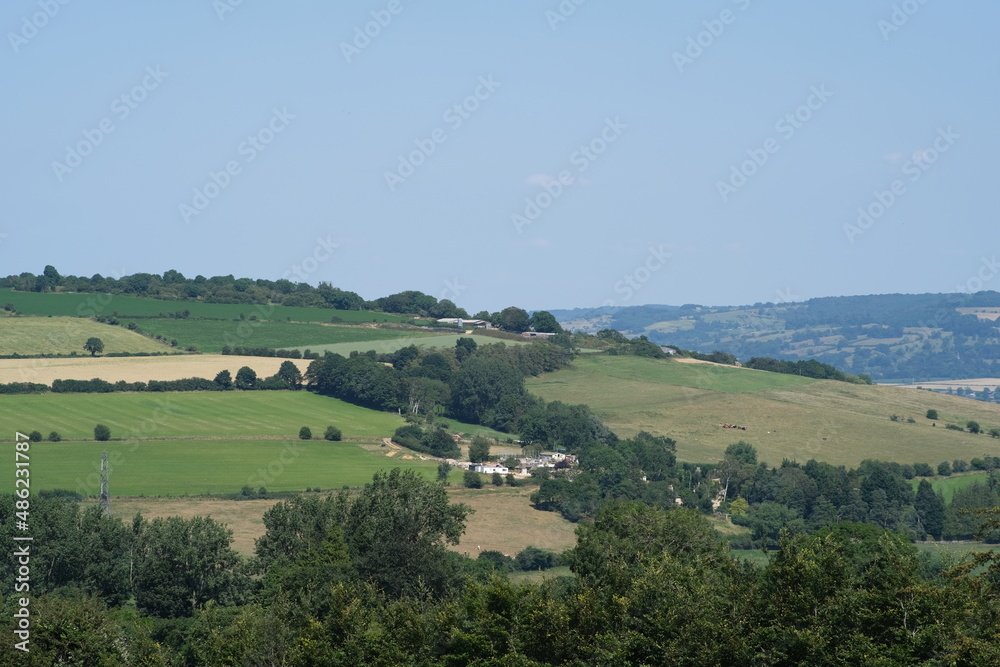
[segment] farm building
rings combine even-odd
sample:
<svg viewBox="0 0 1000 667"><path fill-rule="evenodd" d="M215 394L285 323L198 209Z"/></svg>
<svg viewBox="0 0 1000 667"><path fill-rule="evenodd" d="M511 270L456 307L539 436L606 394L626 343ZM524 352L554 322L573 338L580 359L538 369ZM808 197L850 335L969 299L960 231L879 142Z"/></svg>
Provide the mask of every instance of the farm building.
<svg viewBox="0 0 1000 667"><path fill-rule="evenodd" d="M442 324L449 324L458 326L460 328L470 327L475 328L491 328L491 323L487 321L478 319L450 318L441 318L436 320L437 323Z"/></svg>

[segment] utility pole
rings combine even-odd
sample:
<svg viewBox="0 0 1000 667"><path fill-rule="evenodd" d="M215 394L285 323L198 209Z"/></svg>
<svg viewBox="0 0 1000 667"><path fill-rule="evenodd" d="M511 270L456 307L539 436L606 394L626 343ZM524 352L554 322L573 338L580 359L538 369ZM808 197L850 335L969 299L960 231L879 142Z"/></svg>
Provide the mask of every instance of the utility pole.
<svg viewBox="0 0 1000 667"><path fill-rule="evenodd" d="M100 503L104 516L110 516L109 482L109 473L108 454L106 450L102 452L101 473Z"/></svg>

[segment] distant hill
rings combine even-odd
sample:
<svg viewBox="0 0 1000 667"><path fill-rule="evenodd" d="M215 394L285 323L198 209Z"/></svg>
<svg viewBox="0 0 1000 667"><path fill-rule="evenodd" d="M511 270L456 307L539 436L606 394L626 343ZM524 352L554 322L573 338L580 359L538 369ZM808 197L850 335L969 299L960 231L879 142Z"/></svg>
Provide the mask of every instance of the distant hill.
<svg viewBox="0 0 1000 667"><path fill-rule="evenodd" d="M609 327L630 336L646 335L653 342L707 353L717 349L732 353L742 360L763 356L791 360L814 358L852 374L866 373L876 380L920 380L1000 377L1000 292L986 291L973 294L899 294L819 298L795 303L758 303L748 306L654 305L549 311L567 328L591 333Z"/></svg>

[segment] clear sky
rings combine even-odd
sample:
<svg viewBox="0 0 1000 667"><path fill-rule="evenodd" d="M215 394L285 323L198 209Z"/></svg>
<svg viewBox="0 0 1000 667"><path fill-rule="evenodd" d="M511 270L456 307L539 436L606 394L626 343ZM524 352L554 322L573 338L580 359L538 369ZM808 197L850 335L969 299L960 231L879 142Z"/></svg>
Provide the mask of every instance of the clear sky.
<svg viewBox="0 0 1000 667"><path fill-rule="evenodd" d="M529 309L656 303L724 305L854 294L1000 289L997 228L1000 84L1000 4L984 0L849 0L819 3L796 0L716 0L705 2L554 0L492 2L189 0L130 3L95 0L9 0L0 6L0 77L7 102L0 106L0 274L39 272L50 263L64 274L181 273L330 282L370 299L406 289L420 290L476 311L516 305Z"/></svg>

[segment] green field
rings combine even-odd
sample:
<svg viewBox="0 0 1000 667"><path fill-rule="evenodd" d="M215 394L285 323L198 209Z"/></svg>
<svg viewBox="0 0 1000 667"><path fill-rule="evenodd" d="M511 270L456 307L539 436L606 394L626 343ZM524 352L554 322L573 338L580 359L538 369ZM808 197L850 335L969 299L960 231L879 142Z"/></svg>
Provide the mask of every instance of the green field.
<svg viewBox="0 0 1000 667"><path fill-rule="evenodd" d="M630 436L641 430L672 437L678 441L678 458L687 461L719 461L728 445L742 439L756 446L760 460L776 465L786 458L803 462L814 459L835 464L856 465L868 457L907 463L926 462L1000 455L1000 440L947 429L924 418L927 408L937 408L943 419L962 424L972 418L986 427L1000 425L1000 406L992 404L912 389L842 383L707 364L692 364L671 360L589 355L576 358L574 367L526 380L530 391L548 400L588 404L619 436ZM724 423L746 426L746 431L721 428ZM891 414L902 415L903 421L889 421ZM916 423L905 423L908 416Z"/></svg>
<svg viewBox="0 0 1000 667"><path fill-rule="evenodd" d="M374 349L378 354L391 353L410 345L422 346L431 349L446 349L453 348L459 338L468 337L456 334L434 333L421 334L420 332L400 331L403 337L369 342L364 341L335 343L319 345L305 345L294 348L303 351L307 349L321 354L327 352L348 356L352 352L366 352ZM480 338L476 343L483 344L489 344L493 341L485 342Z"/></svg>
<svg viewBox="0 0 1000 667"><path fill-rule="evenodd" d="M254 314L260 319L297 321L302 322L330 322L332 317L338 317L345 322L411 322L411 317L368 311L347 311L321 308L303 307L271 306L248 304L213 304L194 301L174 301L116 295L81 293L44 293L20 292L4 288L0 290L0 304L12 303L18 313L37 315L56 315L89 317L116 314L121 317L153 317L188 310L191 318L238 319L242 313L247 317Z"/></svg>
<svg viewBox="0 0 1000 667"><path fill-rule="evenodd" d="M269 491L304 491L308 486L326 489L364 485L379 470L396 467L417 469L430 479L436 476L437 461L386 457L381 448L366 449L356 443L290 440L231 440L82 443L35 443L29 449L32 490L62 488L90 496L99 494L99 473L102 451L108 451L110 464L110 491L113 496L222 494L237 493L245 484L257 489L263 485ZM0 481L0 492L11 493L14 476L10 473ZM4 460L14 461L13 443L7 442L2 447Z"/></svg>
<svg viewBox="0 0 1000 667"><path fill-rule="evenodd" d="M0 317L0 355L12 355L69 354L74 352L83 356L90 356L83 348L84 341L92 337L100 338L105 345L103 354L129 352L165 353L174 351L168 346L123 328L99 323L89 319L69 317Z"/></svg>
<svg viewBox="0 0 1000 667"><path fill-rule="evenodd" d="M327 326L322 324L268 321L242 321L174 319L146 319L137 321L138 328L148 334L164 336L167 340L177 340L180 347L196 346L200 352L219 353L225 345L252 347L285 348L300 347L314 349L319 346L342 343L357 343L363 345L369 342L390 340L402 337L416 339L434 334L404 329L384 329L354 326Z"/></svg>
<svg viewBox="0 0 1000 667"><path fill-rule="evenodd" d="M946 502L950 504L956 490L963 488L975 482L986 483L988 479L988 472L976 472L974 473L953 475L948 477L939 477L929 479L935 492L941 492ZM916 490L922 478L910 480L914 490Z"/></svg>
<svg viewBox="0 0 1000 667"><path fill-rule="evenodd" d="M328 424L341 429L345 438L377 439L390 436L404 421L394 414L365 409L339 400L306 392L274 391L232 392L192 392L13 395L0 396L0 433L12 435L16 429L25 434L34 429L46 434L56 430L65 439L92 439L94 426L101 422L111 428L112 438L221 438L296 437L301 426L309 426L316 437L320 437Z"/></svg>

